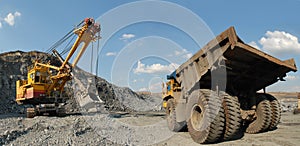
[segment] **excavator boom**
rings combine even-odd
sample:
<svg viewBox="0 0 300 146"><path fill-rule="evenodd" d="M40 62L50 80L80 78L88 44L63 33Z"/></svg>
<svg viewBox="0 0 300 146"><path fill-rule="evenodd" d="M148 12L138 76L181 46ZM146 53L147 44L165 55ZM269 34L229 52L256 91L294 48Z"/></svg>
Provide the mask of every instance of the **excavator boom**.
<svg viewBox="0 0 300 146"><path fill-rule="evenodd" d="M88 46L90 42L96 39L98 37L94 36L99 32L100 32L100 26L99 24L94 22L94 19L90 18L86 18L84 21L84 25L81 27L75 30L74 33L78 35L78 36L69 53L66 58L63 62L59 70L58 74L52 77L53 82L48 89L47 94L49 95L53 90L57 90L59 91L63 90L64 85L67 81L71 79L70 69L71 68L66 66L71 58L74 54L78 47L81 43L84 43L73 63L71 67L75 67L77 63ZM59 84L57 83L60 82Z"/></svg>

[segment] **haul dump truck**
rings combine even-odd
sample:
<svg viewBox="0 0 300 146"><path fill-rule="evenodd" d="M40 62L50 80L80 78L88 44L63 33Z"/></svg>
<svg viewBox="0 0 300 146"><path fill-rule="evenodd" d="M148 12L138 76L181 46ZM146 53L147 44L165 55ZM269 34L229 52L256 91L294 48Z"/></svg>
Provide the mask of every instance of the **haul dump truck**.
<svg viewBox="0 0 300 146"><path fill-rule="evenodd" d="M35 106L26 109L27 117L30 118L34 117L36 115L49 114L64 115L64 97L62 97L62 93L64 89L66 82L72 79L72 68L76 66L77 63L85 51L91 41L95 41L97 38L101 37L96 35L100 32L100 24L96 23L93 18L87 18L80 23L76 29L71 31L63 38L54 45L57 46L70 37L73 33L77 35L77 39L76 40L70 49L65 61L61 56L54 48L50 49L57 58L61 61L61 66L54 66L50 64L50 62L45 63L38 60L37 59L32 66L28 67L28 71L27 80L18 80L16 83L16 102L19 104L27 104ZM75 52L81 43L83 43L82 47L78 51L77 57L74 59L73 64L70 64L69 61Z"/></svg>
<svg viewBox="0 0 300 146"><path fill-rule="evenodd" d="M284 81L284 78L289 71L297 71L295 63L293 59L282 61L244 43L237 35L234 28L232 26L211 41L184 63L180 66L171 74L167 76L168 81L164 87L163 92L163 106L166 110L167 120L169 129L177 132L187 127L188 131L195 142L200 143L212 143L224 140L234 139L240 131L241 127L245 127L245 132L250 133L257 133L273 129L276 127L280 119L280 106L276 98L266 93L266 87L278 81ZM259 90L265 91L258 94Z"/></svg>

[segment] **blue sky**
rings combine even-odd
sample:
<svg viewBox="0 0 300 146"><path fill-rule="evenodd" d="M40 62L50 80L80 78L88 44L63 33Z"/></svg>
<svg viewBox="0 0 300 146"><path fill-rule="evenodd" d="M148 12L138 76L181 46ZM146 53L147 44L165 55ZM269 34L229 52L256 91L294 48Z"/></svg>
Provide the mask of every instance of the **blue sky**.
<svg viewBox="0 0 300 146"><path fill-rule="evenodd" d="M299 42L300 34L300 21L297 16L300 12L300 0L285 0L261 1L257 0L247 1L229 0L231 1L212 0L208 1L196 0L181 1L177 0L167 1L127 1L123 0L105 1L93 0L85 3L81 1L43 1L33 0L29 1L5 0L0 0L0 52L15 51L15 50L30 51L35 50L44 51L63 36L82 20L86 17L92 17L102 24L102 37L98 54L99 58L98 75L120 86L128 86L134 90L139 91L148 90L156 92L161 88L161 82L165 80L165 76L174 70L188 58L214 37L229 27L234 26L238 34L244 42L248 43L274 56L283 60L290 58L294 58L299 67L300 61L300 46ZM287 82L280 82L267 88L268 91L300 91L300 73L291 72L286 78ZM95 59L97 55L96 50L97 43L94 43L93 49L90 45L79 66L96 74ZM60 49L66 47L62 45ZM93 64L89 65L92 60Z"/></svg>

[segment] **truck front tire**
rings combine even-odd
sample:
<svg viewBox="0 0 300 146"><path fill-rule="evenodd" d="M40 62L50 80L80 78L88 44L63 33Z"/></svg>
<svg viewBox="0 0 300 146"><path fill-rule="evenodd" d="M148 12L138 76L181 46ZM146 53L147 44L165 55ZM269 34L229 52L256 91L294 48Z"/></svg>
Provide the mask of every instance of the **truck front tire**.
<svg viewBox="0 0 300 146"><path fill-rule="evenodd" d="M176 114L175 105L174 98L173 100L172 98L167 101L166 115L168 127L171 131L178 132L182 130L183 130L186 125L186 122L177 122L176 119Z"/></svg>
<svg viewBox="0 0 300 146"><path fill-rule="evenodd" d="M198 103L197 103L193 105L190 117L188 121L188 129L190 134L194 141L201 144L204 143L212 143L218 141L221 137L223 133L225 123L224 114L224 110L222 107L221 100L215 92L210 90L205 89L202 89L198 90L194 90L190 96L196 96L199 98Z"/></svg>

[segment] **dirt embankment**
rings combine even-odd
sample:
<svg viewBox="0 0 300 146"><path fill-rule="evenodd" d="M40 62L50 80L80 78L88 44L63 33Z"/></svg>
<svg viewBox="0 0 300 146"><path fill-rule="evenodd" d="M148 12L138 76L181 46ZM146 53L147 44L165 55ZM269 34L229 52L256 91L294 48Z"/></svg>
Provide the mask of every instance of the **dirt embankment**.
<svg viewBox="0 0 300 146"><path fill-rule="evenodd" d="M282 112L290 112L294 111L294 109L298 108L298 96L300 93L298 92L271 92L268 94L270 94L277 98L281 105L281 108Z"/></svg>

